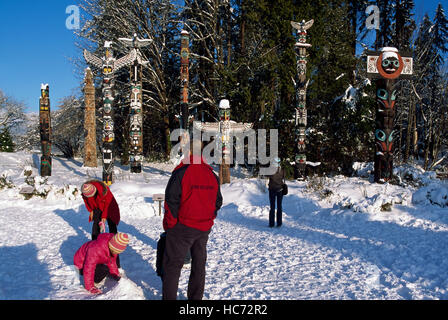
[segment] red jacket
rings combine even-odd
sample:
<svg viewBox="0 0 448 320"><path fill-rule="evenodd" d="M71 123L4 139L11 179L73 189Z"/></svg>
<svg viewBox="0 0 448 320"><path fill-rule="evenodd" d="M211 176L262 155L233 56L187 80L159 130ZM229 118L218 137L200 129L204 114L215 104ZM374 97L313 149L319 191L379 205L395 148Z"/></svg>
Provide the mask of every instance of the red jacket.
<svg viewBox="0 0 448 320"><path fill-rule="evenodd" d="M97 193L92 197L86 197L82 195L85 204L88 211L91 212L95 209L101 210L102 214L101 218L105 219L110 218L118 226L120 219L120 211L117 203L109 187L102 182L97 180L87 181L93 185L97 188ZM89 222L92 220L89 216Z"/></svg>
<svg viewBox="0 0 448 320"><path fill-rule="evenodd" d="M190 156L190 165L183 162L175 168L165 190L165 204L164 202L165 213L163 221L163 226L165 230L172 228L178 222L189 227L204 231L210 230L217 215L217 211L221 208L222 202L222 196L220 190L219 179L214 173L212 168L207 164L203 158Z"/></svg>
<svg viewBox="0 0 448 320"><path fill-rule="evenodd" d="M112 254L109 249L108 243L115 234L109 233L101 233L96 240L89 241L80 247L76 252L74 256L74 265L79 269L83 269L84 283L85 287L89 292L94 286L94 277L97 264L106 264L111 275L120 276L119 271L116 263L117 255Z"/></svg>

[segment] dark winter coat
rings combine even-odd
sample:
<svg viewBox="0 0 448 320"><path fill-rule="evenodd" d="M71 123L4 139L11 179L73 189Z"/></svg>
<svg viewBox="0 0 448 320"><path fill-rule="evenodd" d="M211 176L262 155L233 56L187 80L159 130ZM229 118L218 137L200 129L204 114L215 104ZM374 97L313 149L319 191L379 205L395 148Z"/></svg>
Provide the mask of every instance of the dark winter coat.
<svg viewBox="0 0 448 320"><path fill-rule="evenodd" d="M117 255L111 253L108 245L110 240L115 235L111 233L104 233L99 235L97 239L88 242L81 246L76 252L74 256L74 265L83 272L84 282L85 287L89 292L94 286L94 279L96 266L99 264L105 264L109 269L109 273L113 276L120 276L116 261Z"/></svg>
<svg viewBox="0 0 448 320"><path fill-rule="evenodd" d="M110 218L118 226L120 219L120 212L119 207L110 189L107 185L100 181L93 180L86 182L93 184L97 190L96 194L92 197L85 197L83 194L82 196L87 209L90 213L96 209L99 209L102 213L100 218L105 219ZM89 216L89 222L92 221Z"/></svg>
<svg viewBox="0 0 448 320"><path fill-rule="evenodd" d="M173 228L178 222L184 225L198 230L205 231L210 230L217 215L217 211L221 208L222 202L222 197L220 189L219 179L202 157L190 156L190 165L183 162L175 168L165 190L165 204L164 202L165 213L163 221L163 226L165 230Z"/></svg>
<svg viewBox="0 0 448 320"><path fill-rule="evenodd" d="M275 191L277 192L281 190L282 190L285 177L285 173L283 169L280 167L279 167L276 172L275 174L269 176L269 190Z"/></svg>

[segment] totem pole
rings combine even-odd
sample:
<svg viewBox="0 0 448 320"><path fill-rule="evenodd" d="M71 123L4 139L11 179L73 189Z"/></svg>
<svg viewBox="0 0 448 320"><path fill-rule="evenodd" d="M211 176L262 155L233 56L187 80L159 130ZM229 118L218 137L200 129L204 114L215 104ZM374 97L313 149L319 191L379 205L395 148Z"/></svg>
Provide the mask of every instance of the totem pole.
<svg viewBox="0 0 448 320"><path fill-rule="evenodd" d="M291 26L297 30L298 41L295 44L297 60L297 70L296 95L295 120L296 144L295 167L295 178L304 179L306 174L306 153L305 155L306 147L305 143L306 135L307 116L306 101L306 92L309 81L306 80L307 48L311 47L311 44L306 43L307 39L307 30L314 24L314 19L307 22L303 21L299 23L291 21Z"/></svg>
<svg viewBox="0 0 448 320"><path fill-rule="evenodd" d="M395 102L397 97L396 82L397 78L409 78L412 74L412 67L413 61L411 56L401 56L397 49L393 47L384 47L378 52L367 52L367 74L369 78L376 80L376 85L377 91L376 95L377 99L376 118L374 168L374 181L378 183L383 183L388 181L392 178L393 172L393 161L395 130L394 131L395 109L396 109Z"/></svg>
<svg viewBox="0 0 448 320"><path fill-rule="evenodd" d="M87 62L88 63L97 68L101 68L103 75L103 86L102 90L103 94L103 143L102 147L103 159L103 182L110 186L113 182L113 170L114 164L113 149L114 133L113 110L113 103L114 99L113 90L113 81L114 73L120 69L132 63L136 58L136 52L133 50L125 56L119 59L114 59L111 47L112 42L106 41L104 45L105 49L105 55L102 59L97 57L88 51L84 49L84 56Z"/></svg>
<svg viewBox="0 0 448 320"><path fill-rule="evenodd" d="M49 84L41 84L41 96L39 102L40 106L39 111L40 131L41 147L42 151L40 171L40 176L51 176L52 161L51 154L51 128L50 111L49 88Z"/></svg>
<svg viewBox="0 0 448 320"><path fill-rule="evenodd" d="M233 121L230 121L230 109L229 100L224 99L219 102L219 122L203 122L195 121L193 124L195 129L205 132L217 133L221 137L222 147L222 157L220 165L219 174L221 184L230 183L230 153L232 149L230 144L232 143L231 139L233 135L245 132L252 128L253 124L251 123L237 123Z"/></svg>
<svg viewBox="0 0 448 320"><path fill-rule="evenodd" d="M96 131L95 102L95 88L93 82L93 76L92 72L90 68L86 68L85 77L85 85L84 89L85 97L85 118L84 125L86 136L85 135L84 156L84 166L89 167L97 167L97 154Z"/></svg>
<svg viewBox="0 0 448 320"><path fill-rule="evenodd" d="M180 71L181 89L181 128L188 130L189 128L189 111L188 96L189 74L189 33L185 30L181 30L181 67Z"/></svg>
<svg viewBox="0 0 448 320"><path fill-rule="evenodd" d="M143 151L143 133L142 126L143 128L142 91L142 65L145 66L149 64L149 62L144 60L140 51L139 48L147 46L153 41L150 39L139 39L135 33L133 39L123 38L119 38L119 40L134 51L136 57L131 66L130 73L131 84L130 111L130 171L133 173L142 173Z"/></svg>

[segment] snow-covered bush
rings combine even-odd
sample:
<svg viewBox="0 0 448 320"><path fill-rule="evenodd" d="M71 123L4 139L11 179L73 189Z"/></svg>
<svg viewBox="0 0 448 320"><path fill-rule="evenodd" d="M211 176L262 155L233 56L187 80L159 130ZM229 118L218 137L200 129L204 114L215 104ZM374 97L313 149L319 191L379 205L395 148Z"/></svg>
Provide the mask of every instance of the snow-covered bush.
<svg viewBox="0 0 448 320"><path fill-rule="evenodd" d="M369 163L363 162L354 162L352 166L354 173L353 175L356 176L365 178L369 178L373 173L374 167L373 162L367 162Z"/></svg>
<svg viewBox="0 0 448 320"><path fill-rule="evenodd" d="M395 167L394 168L394 175L399 179L399 184L404 186L409 185L416 187L427 185L436 179L436 171L426 171L420 166L405 164Z"/></svg>
<svg viewBox="0 0 448 320"><path fill-rule="evenodd" d="M314 192L318 194L321 199L327 198L333 194L333 191L326 187L326 178L315 175L308 178L306 186L306 190L309 192Z"/></svg>
<svg viewBox="0 0 448 320"><path fill-rule="evenodd" d="M448 187L442 186L438 183L433 183L429 185L421 188L414 193L412 197L412 202L415 204L428 204L437 205L443 208L448 207Z"/></svg>
<svg viewBox="0 0 448 320"><path fill-rule="evenodd" d="M393 206L396 204L407 204L408 195L406 193L389 195L385 194L379 194L377 193L370 197L363 198L355 194L351 196L346 196L341 200L335 203L335 207L338 207L342 209L349 209L355 212L366 213L370 213L372 214L387 211L391 211Z"/></svg>
<svg viewBox="0 0 448 320"><path fill-rule="evenodd" d="M14 185L10 179L9 179L5 173L3 173L0 177L0 190L4 189L5 188L13 188L14 186Z"/></svg>

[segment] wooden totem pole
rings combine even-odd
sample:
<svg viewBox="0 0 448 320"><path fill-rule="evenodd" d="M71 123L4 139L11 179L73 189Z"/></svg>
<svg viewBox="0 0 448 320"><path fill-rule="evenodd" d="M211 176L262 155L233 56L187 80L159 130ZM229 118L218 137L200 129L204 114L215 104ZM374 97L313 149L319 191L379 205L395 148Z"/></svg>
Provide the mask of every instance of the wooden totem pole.
<svg viewBox="0 0 448 320"><path fill-rule="evenodd" d="M368 52L367 61L367 74L371 79L375 79L377 91L376 95L377 99L376 118L374 168L374 181L378 183L383 183L389 181L393 175L393 162L395 131L394 126L396 105L395 103L398 93L396 89L396 79L401 78L411 77L413 60L410 56L402 56L395 47L384 47L378 52Z"/></svg>
<svg viewBox="0 0 448 320"><path fill-rule="evenodd" d="M181 89L181 128L187 130L189 129L189 107L188 101L189 71L189 54L190 56L189 47L189 33L185 30L181 30L181 67L180 71Z"/></svg>
<svg viewBox="0 0 448 320"><path fill-rule="evenodd" d="M110 186L113 182L113 178L114 158L113 154L114 144L113 145L114 137L113 106L114 97L113 90L113 80L114 74L120 69L131 64L136 58L136 52L133 50L125 56L119 59L114 59L111 47L112 42L106 41L104 45L105 49L105 55L102 59L97 57L88 51L84 49L84 56L87 62L93 66L99 68L101 68L103 76L103 86L102 90L103 94L103 143L102 147L103 159L103 182Z"/></svg>
<svg viewBox="0 0 448 320"><path fill-rule="evenodd" d="M295 170L295 178L300 179L304 179L306 174L306 130L307 120L306 97L306 92L309 81L306 81L307 47L308 49L312 45L307 43L307 30L314 24L314 19L307 22L303 21L298 23L291 21L292 27L296 29L298 40L295 44L297 63L296 101L295 113L296 143Z"/></svg>
<svg viewBox="0 0 448 320"><path fill-rule="evenodd" d="M219 122L204 122L194 121L194 128L204 132L209 132L218 134L220 136L222 145L222 157L220 165L219 174L221 184L230 183L230 152L232 152L232 138L234 134L243 133L252 128L253 124L251 123L237 123L233 121L230 121L230 106L228 100L225 99L220 101L219 106Z"/></svg>
<svg viewBox="0 0 448 320"><path fill-rule="evenodd" d="M93 82L93 76L92 72L90 68L86 68L85 77L85 85L84 89L85 99L85 119L84 123L85 131L84 158L84 166L89 167L97 167L97 154L96 131L95 92L95 88Z"/></svg>
<svg viewBox="0 0 448 320"><path fill-rule="evenodd" d="M150 39L139 39L135 33L133 39L123 38L118 39L133 51L135 51L135 59L130 69L131 88L130 107L130 152L130 171L133 173L142 173L143 153L143 130L142 89L142 66L146 66L149 62L144 60L140 51L139 48L147 46L153 41Z"/></svg>
<svg viewBox="0 0 448 320"><path fill-rule="evenodd" d="M49 88L49 84L41 84L41 96L39 102L40 105L39 110L40 134L42 155L41 157L40 176L51 176L52 163L51 152L51 124L50 111Z"/></svg>

